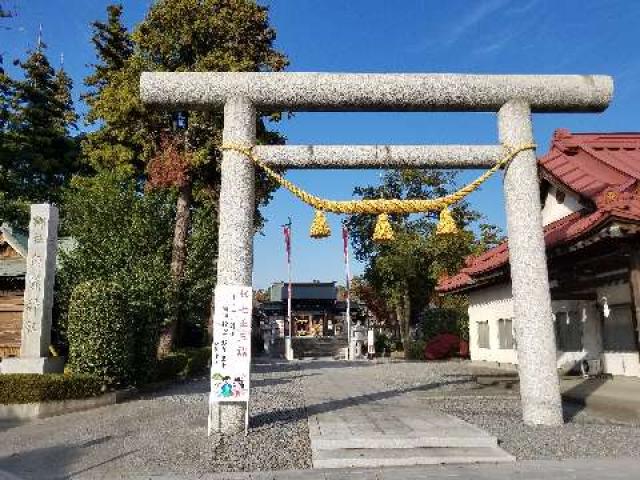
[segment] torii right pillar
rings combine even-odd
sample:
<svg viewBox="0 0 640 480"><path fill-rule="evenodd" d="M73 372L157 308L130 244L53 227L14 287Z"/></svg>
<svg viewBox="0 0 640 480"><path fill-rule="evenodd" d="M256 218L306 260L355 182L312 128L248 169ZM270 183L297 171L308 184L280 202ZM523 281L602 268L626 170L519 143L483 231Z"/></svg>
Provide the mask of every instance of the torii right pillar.
<svg viewBox="0 0 640 480"><path fill-rule="evenodd" d="M521 402L524 422L531 425L559 425L563 423L562 407L557 369L556 348L542 221L540 192L535 150L527 150L518 154L507 167L504 176L504 186L510 263L514 309ZM500 141L506 145L515 146L534 143L530 107L525 101L511 100L498 111L498 125Z"/></svg>

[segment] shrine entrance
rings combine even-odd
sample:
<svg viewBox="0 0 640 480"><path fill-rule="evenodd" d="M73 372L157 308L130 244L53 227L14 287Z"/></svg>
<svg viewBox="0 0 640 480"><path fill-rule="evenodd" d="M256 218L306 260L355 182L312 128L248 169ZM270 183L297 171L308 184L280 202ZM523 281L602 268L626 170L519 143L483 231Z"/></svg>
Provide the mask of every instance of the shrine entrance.
<svg viewBox="0 0 640 480"><path fill-rule="evenodd" d="M252 281L255 167L304 168L504 168L504 185L522 405L524 423L534 425L557 425L563 422L556 362L556 349L541 217L540 195L531 118L531 113L578 112L600 112L608 107L613 91L612 78L605 76L560 75L362 74L301 73L142 73L141 94L144 103L158 107L177 110L224 109L223 154L221 173L218 279L215 316L226 322L224 315L246 315L245 299ZM406 111L497 112L499 145L345 145L255 146L257 111ZM211 396L209 430L231 433L244 430L248 417L248 382L239 378L228 389L237 388L240 401ZM321 211L345 213L348 202L313 201L290 189L297 196ZM223 382L218 357L228 361L226 349L224 354L214 355L212 370L212 388ZM393 205L356 212L385 215Z"/></svg>

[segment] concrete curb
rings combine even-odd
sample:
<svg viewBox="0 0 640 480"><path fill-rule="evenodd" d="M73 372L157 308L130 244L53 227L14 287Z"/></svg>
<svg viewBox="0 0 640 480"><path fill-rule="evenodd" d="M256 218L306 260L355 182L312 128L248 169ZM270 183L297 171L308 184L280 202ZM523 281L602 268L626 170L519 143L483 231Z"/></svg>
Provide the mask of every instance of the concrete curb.
<svg viewBox="0 0 640 480"><path fill-rule="evenodd" d="M181 379L179 380L169 380L156 382L138 387L132 387L107 393L100 396L81 399L72 399L61 401L53 401L18 404L0 404L0 421L7 420L23 420L43 418L92 409L110 405L118 404L133 400L139 399L146 394L152 393L173 384L184 382L191 379Z"/></svg>
<svg viewBox="0 0 640 480"><path fill-rule="evenodd" d="M0 405L0 420L19 420L43 418L74 412L87 410L117 403L118 396L117 392L111 392L100 396L82 399L73 399L61 401L39 402L34 403L16 404Z"/></svg>

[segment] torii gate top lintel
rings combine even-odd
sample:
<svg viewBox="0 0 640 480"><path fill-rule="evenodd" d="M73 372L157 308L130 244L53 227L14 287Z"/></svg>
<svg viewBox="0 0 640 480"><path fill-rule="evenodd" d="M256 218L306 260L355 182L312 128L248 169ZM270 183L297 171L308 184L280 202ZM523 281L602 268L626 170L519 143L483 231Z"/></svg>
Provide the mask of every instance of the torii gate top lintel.
<svg viewBox="0 0 640 480"><path fill-rule="evenodd" d="M246 97L257 109L272 110L313 111L471 111L496 112L509 100L521 100L528 104L534 113L553 112L600 112L607 108L613 93L613 81L610 76L600 75L492 75L468 74L334 73L259 72L144 72L141 77L141 96L144 103L168 109L202 110L222 107L231 97Z"/></svg>

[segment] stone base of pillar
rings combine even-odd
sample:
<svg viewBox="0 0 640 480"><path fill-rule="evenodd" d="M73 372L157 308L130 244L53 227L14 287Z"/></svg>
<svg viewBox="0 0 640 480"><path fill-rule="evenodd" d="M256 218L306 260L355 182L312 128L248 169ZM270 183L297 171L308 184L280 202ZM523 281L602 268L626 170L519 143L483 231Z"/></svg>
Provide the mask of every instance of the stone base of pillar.
<svg viewBox="0 0 640 480"><path fill-rule="evenodd" d="M292 345L292 341L289 337L285 338L285 356L286 360L290 360L288 361L294 360L294 353Z"/></svg>
<svg viewBox="0 0 640 480"><path fill-rule="evenodd" d="M0 363L0 373L4 374L19 373L34 373L38 374L51 373L62 373L64 368L65 361L64 357L35 357L31 358L27 357L9 358L3 359Z"/></svg>
<svg viewBox="0 0 640 480"><path fill-rule="evenodd" d="M213 404L210 409L209 426L209 435L216 434L231 434L240 433L245 431L246 413L247 404L244 402L229 402L227 403L221 403Z"/></svg>

